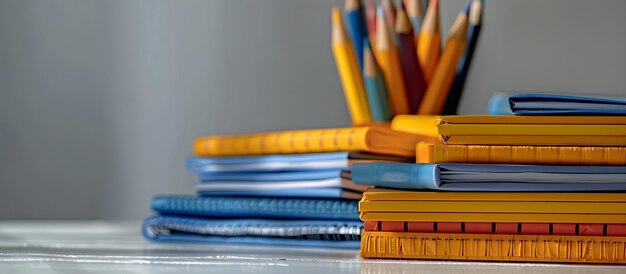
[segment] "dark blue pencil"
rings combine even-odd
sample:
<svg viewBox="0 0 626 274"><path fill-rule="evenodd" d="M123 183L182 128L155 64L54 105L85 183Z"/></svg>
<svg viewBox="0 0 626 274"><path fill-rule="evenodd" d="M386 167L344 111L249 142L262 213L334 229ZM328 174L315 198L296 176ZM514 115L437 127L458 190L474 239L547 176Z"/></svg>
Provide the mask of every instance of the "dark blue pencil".
<svg viewBox="0 0 626 274"><path fill-rule="evenodd" d="M347 28L354 47L356 56L361 70L363 69L363 41L367 34L363 14L359 0L346 0L344 9L345 15L345 19L347 24Z"/></svg>

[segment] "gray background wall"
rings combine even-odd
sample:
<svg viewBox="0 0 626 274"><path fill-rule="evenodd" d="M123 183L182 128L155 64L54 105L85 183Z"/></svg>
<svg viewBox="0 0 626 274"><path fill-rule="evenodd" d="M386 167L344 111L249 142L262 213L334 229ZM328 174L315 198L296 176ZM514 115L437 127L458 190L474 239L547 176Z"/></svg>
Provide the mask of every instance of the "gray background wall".
<svg viewBox="0 0 626 274"><path fill-rule="evenodd" d="M330 48L330 10L333 5L342 5L341 1L269 0L231 1L41 0L0 0L0 218L24 219L37 218L140 218L149 214L149 198L156 193L192 193L194 178L184 170L184 162L194 136L297 128L347 126L349 122ZM626 64L625 1L549 0L487 0L484 29L460 108L462 113L485 113L487 100L494 91L547 91L617 95L626 96L623 86ZM443 29L447 30L464 1L442 0Z"/></svg>

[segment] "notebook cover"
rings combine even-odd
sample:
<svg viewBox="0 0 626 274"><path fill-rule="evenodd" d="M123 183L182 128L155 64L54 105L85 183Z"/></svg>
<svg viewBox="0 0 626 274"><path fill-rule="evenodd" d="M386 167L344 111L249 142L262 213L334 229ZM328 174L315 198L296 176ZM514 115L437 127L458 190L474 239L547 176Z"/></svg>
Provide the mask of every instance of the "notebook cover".
<svg viewBox="0 0 626 274"><path fill-rule="evenodd" d="M373 201L395 201L399 200L412 201L458 201L462 200L467 201L500 201L504 202L508 201L515 202L525 201L532 202L590 202L599 203L603 202L610 203L621 203L626 201L626 193L569 193L565 192L561 193L541 193L507 192L495 194L488 192L446 192L424 191L410 191L386 189L375 188L364 192L364 200Z"/></svg>
<svg viewBox="0 0 626 274"><path fill-rule="evenodd" d="M544 135L553 136L621 136L626 139L626 125L606 125L584 124L442 124L438 126L439 133L445 138L449 136L462 136L466 135L475 136L546 136Z"/></svg>
<svg viewBox="0 0 626 274"><path fill-rule="evenodd" d="M440 125L445 124L476 124L480 125L485 124L522 124L537 125L541 124L560 125L558 124L567 125L626 125L626 117L606 116L607 117L597 116L519 116L505 115L501 116L493 115L458 115L454 116L442 116Z"/></svg>
<svg viewBox="0 0 626 274"><path fill-rule="evenodd" d="M284 189L254 190L247 190L241 189L230 191L198 191L199 195L207 197L216 197L220 196L225 197L273 197L296 198L314 198L337 199L341 199L360 200L362 197L362 192L358 192L346 189L331 187L326 188L306 188Z"/></svg>
<svg viewBox="0 0 626 274"><path fill-rule="evenodd" d="M511 110L516 114L525 115L626 115L626 100L620 100L600 98L543 94L520 94L509 97L509 102Z"/></svg>
<svg viewBox="0 0 626 274"><path fill-rule="evenodd" d="M270 155L231 157L190 157L187 161L187 167L191 172L200 174L213 173L238 172L274 172L297 171L344 169L348 166L347 158L349 153L344 152L334 152L332 153L294 154L288 155Z"/></svg>
<svg viewBox="0 0 626 274"><path fill-rule="evenodd" d="M145 238L158 242L184 242L207 243L255 244L320 247L351 248L358 248L362 226L361 222L347 221L303 220L240 219L228 220L211 219L179 216L154 216L145 220L142 226L142 232Z"/></svg>
<svg viewBox="0 0 626 274"><path fill-rule="evenodd" d="M402 189L424 189L454 191L622 191L626 190L626 167L622 166L553 166L531 165L479 164L464 164L452 163L436 164L371 163L367 164L354 164L351 171L353 183L359 184ZM598 178L592 182L586 180L583 176Z"/></svg>
<svg viewBox="0 0 626 274"><path fill-rule="evenodd" d="M497 92L493 94L488 103L487 113L490 115L513 115L509 104L509 100L510 94L502 92Z"/></svg>
<svg viewBox="0 0 626 274"><path fill-rule="evenodd" d="M255 155L262 154L283 154L342 151L362 151L406 157L415 157L415 143L424 141L436 143L440 141L438 137L432 136L423 136L392 131L388 127L380 126L362 127L282 131L242 135L208 136L200 137L195 140L193 148L196 155L201 156Z"/></svg>
<svg viewBox="0 0 626 274"><path fill-rule="evenodd" d="M504 145L500 146L486 145L448 145L419 143L416 147L416 163L481 163L524 164L555 165L626 165L626 147L592 147L570 146L512 146Z"/></svg>
<svg viewBox="0 0 626 274"><path fill-rule="evenodd" d="M289 190L296 190L304 188L308 189L315 188L342 188L362 192L370 188L367 186L354 184L351 180L338 177L329 179L313 180L279 181L219 181L201 182L196 185L196 190L204 192L212 191L215 192L260 191Z"/></svg>
<svg viewBox="0 0 626 274"><path fill-rule="evenodd" d="M621 146L626 146L626 136L574 136L556 135L534 136L517 136L513 135L509 136L477 135L475 136L444 136L443 144L456 145L522 145L561 146L604 146L608 147Z"/></svg>
<svg viewBox="0 0 626 274"><path fill-rule="evenodd" d="M435 233L384 232L364 231L361 242L361 257L367 258L422 259L501 261L592 263L626 263L626 237L590 236L552 236L530 235L491 235L477 234Z"/></svg>
<svg viewBox="0 0 626 274"><path fill-rule="evenodd" d="M210 217L233 218L271 218L294 219L314 219L337 220L359 220L358 210L356 201L352 201L331 199L302 199L235 197L205 197L174 195L159 195L152 198L151 206L154 211L163 214L192 215Z"/></svg>
<svg viewBox="0 0 626 274"><path fill-rule="evenodd" d="M626 224L626 214L566 214L562 213L558 214L546 213L452 213L427 212L429 213L417 212L366 212L360 211L360 217L362 221L396 221L419 222L494 222L513 223L517 222L534 223L603 223Z"/></svg>
<svg viewBox="0 0 626 274"><path fill-rule="evenodd" d="M507 223L485 222L413 222L391 221L364 221L364 231L403 232L444 233L488 234L511 234L534 235L566 235L601 236L622 236L626 235L626 224L591 224L585 223L581 224L575 223Z"/></svg>
<svg viewBox="0 0 626 274"><path fill-rule="evenodd" d="M393 119L391 123L391 129L396 131L429 136L439 137L437 127L441 122L441 117L432 115L396 115Z"/></svg>
<svg viewBox="0 0 626 274"><path fill-rule="evenodd" d="M517 202L511 201L467 201L463 200L453 201L405 201L401 200L389 201L374 201L362 200L359 204L359 210L366 212L415 212L464 213L548 213L558 214L562 213L575 214L626 214L626 199L622 202L609 202L544 202L546 201L537 202L521 201Z"/></svg>
<svg viewBox="0 0 626 274"><path fill-rule="evenodd" d="M211 182L246 181L253 182L258 181L258 182L302 181L321 180L339 178L342 171L341 169L336 169L332 170L315 170L299 171L277 172L207 172L198 174L199 180L202 182Z"/></svg>

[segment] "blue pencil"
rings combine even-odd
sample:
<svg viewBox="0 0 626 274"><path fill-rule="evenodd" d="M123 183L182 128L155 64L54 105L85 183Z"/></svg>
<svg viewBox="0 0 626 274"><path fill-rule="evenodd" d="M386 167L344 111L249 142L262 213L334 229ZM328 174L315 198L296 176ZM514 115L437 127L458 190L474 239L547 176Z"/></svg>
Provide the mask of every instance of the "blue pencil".
<svg viewBox="0 0 626 274"><path fill-rule="evenodd" d="M482 0L467 0L465 8L466 14L468 14L468 19L467 46L457 66L455 78L449 92L448 97L444 106L442 114L447 115L451 115L456 114L460 100L464 87L477 43L482 23L482 16L484 1Z"/></svg>
<svg viewBox="0 0 626 274"><path fill-rule="evenodd" d="M359 0L346 0L344 12L345 12L345 19L347 24L347 28L354 47L356 56L361 70L363 69L363 39L366 37L367 33L364 20L363 18L363 14Z"/></svg>
<svg viewBox="0 0 626 274"><path fill-rule="evenodd" d="M420 31L423 19L424 13L426 9L422 0L407 0L406 11L411 21L413 28L415 36L419 36Z"/></svg>
<svg viewBox="0 0 626 274"><path fill-rule="evenodd" d="M374 122L382 122L391 120L392 116L391 109L387 95L387 92L384 77L376 60L372 51L369 40L366 38L363 43L364 53L364 66L363 73L367 96L370 108L371 115Z"/></svg>

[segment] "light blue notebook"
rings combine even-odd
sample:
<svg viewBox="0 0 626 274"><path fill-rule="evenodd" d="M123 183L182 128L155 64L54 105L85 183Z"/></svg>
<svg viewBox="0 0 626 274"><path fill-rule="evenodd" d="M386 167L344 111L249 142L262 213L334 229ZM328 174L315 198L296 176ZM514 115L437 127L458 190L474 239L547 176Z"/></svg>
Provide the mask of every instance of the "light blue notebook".
<svg viewBox="0 0 626 274"><path fill-rule="evenodd" d="M190 171L194 173L229 172L273 172L296 171L319 170L339 170L348 168L348 152L334 152L332 153L298 154L270 155L236 157L190 157L187 162L187 166Z"/></svg>
<svg viewBox="0 0 626 274"><path fill-rule="evenodd" d="M355 191L338 187L323 187L321 188L303 188L281 189L262 189L252 190L240 189L228 191L206 191L198 190L198 194L201 196L210 197L272 197L295 198L312 198L335 199L341 199L360 200L364 191L368 189L366 186L362 191Z"/></svg>
<svg viewBox="0 0 626 274"><path fill-rule="evenodd" d="M159 195L152 198L151 206L154 211L164 214L191 215L209 217L234 218L266 218L299 219L344 220L350 220L359 221L359 214L357 201L353 201L332 199L310 199L276 198L218 197L205 197L174 195Z"/></svg>
<svg viewBox="0 0 626 274"><path fill-rule="evenodd" d="M512 115L514 114L511 110L509 99L511 95L509 93L501 92L497 92L493 94L488 103L488 111L487 111L489 115Z"/></svg>
<svg viewBox="0 0 626 274"><path fill-rule="evenodd" d="M455 163L431 164L372 163L366 164L353 164L352 169L352 179L355 184L372 185L382 187L406 189L423 189L453 191L626 191L626 166L563 166L529 165L487 164L459 164Z"/></svg>
<svg viewBox="0 0 626 274"><path fill-rule="evenodd" d="M338 188L361 192L365 191L369 187L355 184L349 179L338 177L333 178L314 180L275 181L255 181L251 180L247 181L215 181L201 182L196 185L196 191L201 192L230 192L269 191L292 190L306 189L325 188Z"/></svg>
<svg viewBox="0 0 626 274"><path fill-rule="evenodd" d="M607 116L616 115L626 115L626 100L621 100L598 98L560 95L539 94L520 94L509 97L510 109L516 114L525 115L603 115Z"/></svg>
<svg viewBox="0 0 626 274"><path fill-rule="evenodd" d="M244 181L290 181L313 180L321 180L326 179L339 178L342 170L340 169L332 169L330 170L307 170L299 171L277 172L211 172L201 173L198 175L201 182L211 182Z"/></svg>
<svg viewBox="0 0 626 274"><path fill-rule="evenodd" d="M363 229L363 223L359 221L296 220L245 219L228 219L224 220L179 216L153 216L145 220L142 226L142 233L148 240L163 242L227 243L252 244L329 247L358 249L360 244L360 236Z"/></svg>

